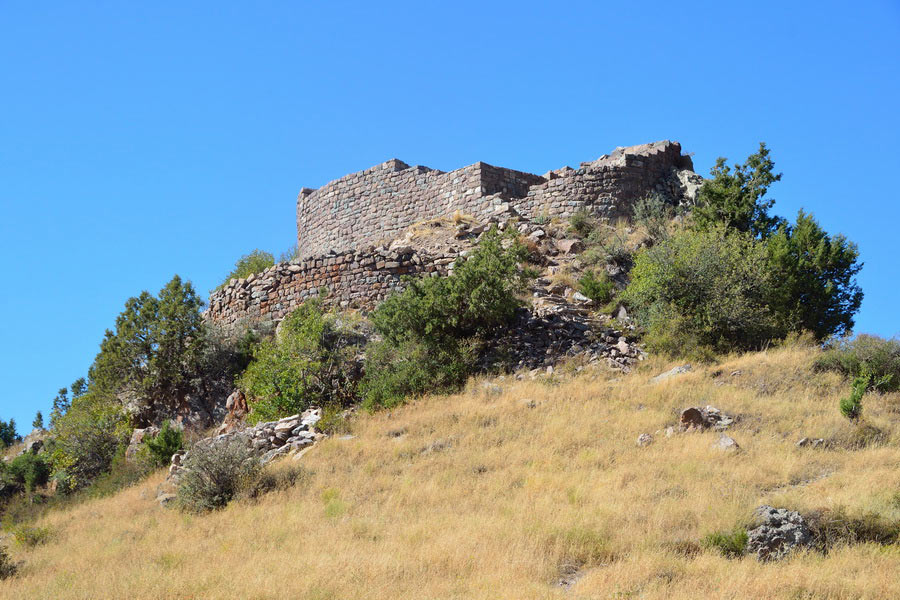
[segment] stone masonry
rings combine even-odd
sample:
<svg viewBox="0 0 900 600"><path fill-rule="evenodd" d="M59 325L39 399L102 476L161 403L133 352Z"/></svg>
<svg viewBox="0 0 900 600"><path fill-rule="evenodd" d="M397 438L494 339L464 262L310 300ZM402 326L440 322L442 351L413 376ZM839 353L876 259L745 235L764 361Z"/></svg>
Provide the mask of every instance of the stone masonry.
<svg viewBox="0 0 900 600"><path fill-rule="evenodd" d="M617 150L592 162L582 163L578 169L565 167L542 176L497 167L481 162L447 173L421 166L410 166L399 160L393 159L367 170L345 176L316 190L303 188L297 199L298 250L301 257L316 256L366 247L391 238L415 222L450 215L457 211L478 218L491 214L498 206L507 203L525 217L556 216L565 218L581 208L590 210L600 217L611 218L626 215L634 201L655 191L669 197L680 195L679 172L693 170L691 158L682 154L678 142L661 141Z"/></svg>
<svg viewBox="0 0 900 600"><path fill-rule="evenodd" d="M326 287L329 304L343 308L371 309L400 286L405 275L444 275L461 253L425 251L397 243L399 234L415 224L460 213L482 223L499 222L511 216L529 221L553 217L565 220L578 210L588 210L600 218L612 219L629 214L634 201L654 192L675 203L690 201L701 178L693 173L691 158L682 154L678 142L664 141L618 149L576 169L565 168L540 176L479 163L448 173L392 160L362 172L348 175L317 190L302 189L297 204L298 247L301 258L276 265L256 275L232 281L211 295L206 317L226 327L263 322L277 322L302 303Z"/></svg>

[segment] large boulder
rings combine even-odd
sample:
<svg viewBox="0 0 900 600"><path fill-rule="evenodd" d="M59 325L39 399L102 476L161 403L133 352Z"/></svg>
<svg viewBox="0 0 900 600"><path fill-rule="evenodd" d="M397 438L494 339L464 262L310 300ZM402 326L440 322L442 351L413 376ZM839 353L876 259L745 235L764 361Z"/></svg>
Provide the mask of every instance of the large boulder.
<svg viewBox="0 0 900 600"><path fill-rule="evenodd" d="M813 537L804 519L798 512L775 508L767 505L758 507L754 514L762 524L748 532L748 551L756 556L759 561L777 560L783 558L795 549L809 548L813 542Z"/></svg>

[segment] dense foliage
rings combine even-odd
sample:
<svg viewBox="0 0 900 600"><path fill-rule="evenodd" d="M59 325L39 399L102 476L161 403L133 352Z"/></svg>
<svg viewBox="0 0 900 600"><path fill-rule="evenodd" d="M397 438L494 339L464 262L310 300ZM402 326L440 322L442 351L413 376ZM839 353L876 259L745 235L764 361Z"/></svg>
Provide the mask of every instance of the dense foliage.
<svg viewBox="0 0 900 600"><path fill-rule="evenodd" d="M857 262L858 252L856 246L841 235L832 237L823 230L811 215L800 210L795 225L782 224L777 231L766 240L771 268L776 284L773 288L772 307L783 321L783 328L789 331L810 330L819 340L849 332L853 326L853 316L861 305L863 294L854 279L863 266Z"/></svg>
<svg viewBox="0 0 900 600"><path fill-rule="evenodd" d="M520 266L527 256L527 250L512 231L502 234L493 228L484 234L478 246L467 259L460 259L449 277L428 277L410 281L405 290L390 297L373 312L372 320L385 342L370 347L367 356L365 377L359 386L366 407L372 408L395 405L407 397L432 391L453 389L463 383L474 367L479 339L487 338L498 329L510 323L522 302L518 296L525 290L532 273Z"/></svg>
<svg viewBox="0 0 900 600"><path fill-rule="evenodd" d="M14 419L11 419L7 422L0 419L0 448L7 447L12 445L20 440L20 438L16 430L16 424Z"/></svg>
<svg viewBox="0 0 900 600"><path fill-rule="evenodd" d="M162 425L159 432L155 437L145 440L145 445L149 452L152 462L157 466L166 466L170 464L173 455L184 447L184 434L183 430L173 425L170 420L166 420Z"/></svg>
<svg viewBox="0 0 900 600"><path fill-rule="evenodd" d="M223 282L216 287L213 291L217 291L226 285L233 279L242 279L261 272L275 264L273 254L257 249L248 254L241 257L235 264L234 268L225 278ZM293 259L295 253L293 249L288 251ZM286 254L281 257L285 258Z"/></svg>
<svg viewBox="0 0 900 600"><path fill-rule="evenodd" d="M770 152L764 143L760 143L759 151L749 156L745 163L729 167L723 157L718 158L715 165L711 170L711 178L706 181L699 191L695 207L692 213L693 222L699 227L704 229L722 225L738 231L751 233L755 236L764 236L775 230L784 221L778 217L771 216L768 211L774 204L774 199L765 197L769 187L781 179L782 175L773 173L774 163L769 156Z"/></svg>
<svg viewBox="0 0 900 600"><path fill-rule="evenodd" d="M774 164L764 143L757 154L731 169L721 157L698 194L698 203L691 215L692 227L674 235L658 234L659 243L637 255L631 283L624 296L647 331L651 347L675 353L687 348L721 351L754 349L792 333L811 332L818 341L849 332L863 297L855 278L861 269L856 246L841 235L832 236L825 232L810 214L800 211L794 225L768 213L775 201L766 197L769 186L782 178L773 172Z"/></svg>
<svg viewBox="0 0 900 600"><path fill-rule="evenodd" d="M758 348L777 335L776 321L766 301L772 283L764 247L749 235L738 232L729 232L721 226L704 232L683 231L666 241L638 254L632 273L632 281L623 296L624 300L636 309L636 316L648 329L648 341L656 350L674 352L703 347L725 352L734 347L746 349Z"/></svg>
<svg viewBox="0 0 900 600"><path fill-rule="evenodd" d="M825 370L837 372L848 378L867 378L870 386L882 391L894 391L900 388L900 339L887 339L872 335L863 334L851 339L847 338L838 340L828 345L822 355L816 360L815 367L819 370Z"/></svg>
<svg viewBox="0 0 900 600"><path fill-rule="evenodd" d="M261 343L253 353L253 359L237 383L250 400L252 421L269 420L303 411L311 405L348 404L355 398L356 363L355 358L362 340L334 313L325 313L318 298L306 302L284 319L277 337Z"/></svg>
<svg viewBox="0 0 900 600"><path fill-rule="evenodd" d="M514 233L500 234L495 228L484 234L478 246L468 258L459 260L451 276L445 277L427 277L411 280L403 291L388 298L373 313L372 320L378 332L394 344L413 337L431 345L440 345L449 340L457 340L473 336L488 335L511 320L516 310L522 303L518 296L525 288L531 273L518 267L526 258L527 250L516 238Z"/></svg>
<svg viewBox="0 0 900 600"><path fill-rule="evenodd" d="M74 400L65 415L58 420L53 430L54 443L51 455L55 477L64 490L77 489L87 484L96 477L108 471L117 453L129 438L131 431L131 422L115 398L98 391L89 392Z"/></svg>

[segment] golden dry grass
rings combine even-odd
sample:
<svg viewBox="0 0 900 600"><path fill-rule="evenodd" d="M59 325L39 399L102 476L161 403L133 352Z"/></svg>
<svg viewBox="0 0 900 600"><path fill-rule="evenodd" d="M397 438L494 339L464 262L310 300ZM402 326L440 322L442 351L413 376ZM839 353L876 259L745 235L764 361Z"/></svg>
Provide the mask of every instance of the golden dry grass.
<svg viewBox="0 0 900 600"><path fill-rule="evenodd" d="M655 385L648 377L671 366L656 362L629 376L587 375L555 385L533 381L501 381L502 394L473 382L464 394L423 399L402 409L358 419L353 439L324 441L301 459L313 473L305 484L203 516L188 516L158 507L152 498L163 474L118 495L50 515L41 522L55 533L49 544L14 551L26 563L19 578L0 583L0 598L417 598L630 598L667 599L722 598L897 598L900 548L865 545L837 548L825 556L810 552L776 564L761 564L750 558L730 560L698 544L705 534L745 523L755 507L764 503L804 510L843 506L851 510L875 510L890 518L900 517L896 494L900 488L897 395L865 398L868 420L889 434L880 445L859 449L797 449L794 442L803 436L850 440L852 426L838 414L837 403L846 386L835 376L810 372L813 350L795 347L740 357ZM744 450L727 455L711 448L717 433L663 435L683 407L710 404L742 418L730 432ZM579 577L568 589L557 585L561 574L578 569ZM634 442L641 432L655 433L653 445L639 449Z"/></svg>

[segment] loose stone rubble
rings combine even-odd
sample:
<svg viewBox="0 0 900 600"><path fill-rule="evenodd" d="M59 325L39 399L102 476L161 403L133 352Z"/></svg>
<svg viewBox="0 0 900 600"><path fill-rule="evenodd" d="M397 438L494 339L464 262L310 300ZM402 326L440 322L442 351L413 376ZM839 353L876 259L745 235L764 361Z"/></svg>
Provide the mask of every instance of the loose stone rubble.
<svg viewBox="0 0 900 600"><path fill-rule="evenodd" d="M240 439L259 456L260 463L265 465L279 457L304 450L327 436L315 430L315 426L323 416L320 408L312 408L300 414L296 414L276 421L262 423L242 430L235 430L199 440L195 445L200 447L224 443L232 439ZM160 502L168 501L167 497L178 483L185 469L185 463L190 455L190 450L177 452L172 458L166 484L157 497Z"/></svg>
<svg viewBox="0 0 900 600"><path fill-rule="evenodd" d="M813 537L804 519L798 512L775 508L764 504L755 510L755 516L761 520L761 524L748 532L748 551L760 561L768 561L781 559L788 555L792 550L811 546L813 542Z"/></svg>

